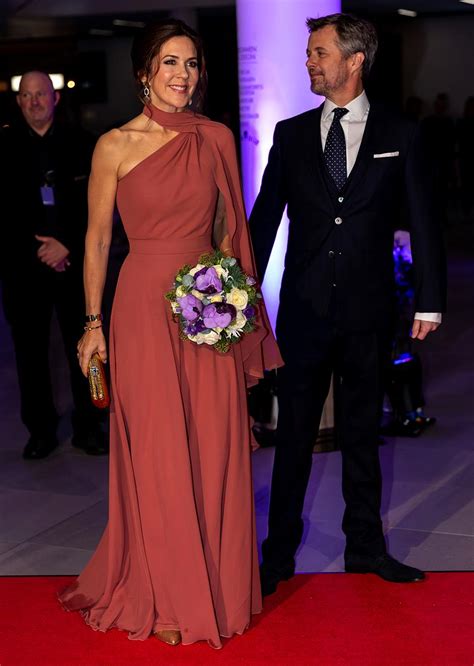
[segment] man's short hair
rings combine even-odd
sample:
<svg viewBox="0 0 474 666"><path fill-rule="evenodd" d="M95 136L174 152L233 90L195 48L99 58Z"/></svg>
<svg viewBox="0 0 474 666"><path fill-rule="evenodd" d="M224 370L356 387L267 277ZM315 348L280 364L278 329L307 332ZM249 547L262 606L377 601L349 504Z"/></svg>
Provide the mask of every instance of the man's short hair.
<svg viewBox="0 0 474 666"><path fill-rule="evenodd" d="M310 33L314 32L328 26L334 26L337 37L337 43L341 51L346 58L358 52L362 52L365 56L362 73L364 77L367 77L373 64L378 46L377 32L373 24L365 20L349 14L342 13L338 13L315 19L309 18L305 21Z"/></svg>

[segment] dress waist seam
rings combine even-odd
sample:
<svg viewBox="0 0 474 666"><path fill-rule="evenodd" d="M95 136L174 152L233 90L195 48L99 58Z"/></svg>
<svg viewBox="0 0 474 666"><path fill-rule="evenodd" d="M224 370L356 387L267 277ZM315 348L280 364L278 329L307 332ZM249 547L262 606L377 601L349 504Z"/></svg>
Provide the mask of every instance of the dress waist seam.
<svg viewBox="0 0 474 666"><path fill-rule="evenodd" d="M186 254L190 252L206 252L212 250L212 243L209 235L178 239L135 239L129 238L130 254L146 254L150 255L169 254Z"/></svg>

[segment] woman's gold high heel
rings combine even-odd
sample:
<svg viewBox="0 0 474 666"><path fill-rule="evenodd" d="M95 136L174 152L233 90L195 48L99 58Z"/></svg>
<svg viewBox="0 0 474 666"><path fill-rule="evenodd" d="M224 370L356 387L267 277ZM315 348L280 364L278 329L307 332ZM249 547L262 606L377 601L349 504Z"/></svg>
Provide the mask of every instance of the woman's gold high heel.
<svg viewBox="0 0 474 666"><path fill-rule="evenodd" d="M182 639L180 631L176 630L163 630L155 632L155 636L160 640L165 643L169 645L176 646L180 644Z"/></svg>

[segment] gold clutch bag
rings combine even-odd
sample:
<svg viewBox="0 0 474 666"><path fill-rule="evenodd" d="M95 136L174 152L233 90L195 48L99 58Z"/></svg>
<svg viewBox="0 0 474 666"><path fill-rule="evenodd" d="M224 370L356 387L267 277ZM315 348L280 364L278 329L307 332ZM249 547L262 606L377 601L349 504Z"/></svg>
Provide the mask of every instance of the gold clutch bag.
<svg viewBox="0 0 474 666"><path fill-rule="evenodd" d="M95 406L102 409L108 407L110 403L110 399L103 362L102 362L98 353L94 353L90 359L88 376L91 399Z"/></svg>

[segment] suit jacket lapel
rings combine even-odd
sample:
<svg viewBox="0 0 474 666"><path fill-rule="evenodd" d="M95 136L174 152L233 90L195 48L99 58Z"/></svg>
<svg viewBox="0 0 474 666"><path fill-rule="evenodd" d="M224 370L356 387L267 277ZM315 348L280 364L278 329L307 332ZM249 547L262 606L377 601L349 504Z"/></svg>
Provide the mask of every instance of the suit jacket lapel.
<svg viewBox="0 0 474 666"><path fill-rule="evenodd" d="M355 163L348 178L344 188L344 193L345 197L349 196L352 191L356 189L360 183L364 180L367 170L371 162L371 156L372 140L374 132L374 127L377 121L377 109L371 105L368 115L366 124L361 143Z"/></svg>
<svg viewBox="0 0 474 666"><path fill-rule="evenodd" d="M321 204L323 198L327 199L328 209L332 211L332 203L338 192L334 183L327 169L323 154L320 125L323 105L320 105L309 117L309 122L306 133L308 139L306 143L307 161L309 168L309 183L314 189ZM371 162L372 144L378 117L379 117L377 106L371 104L364 133L355 163L343 190L345 198L363 182L366 173ZM326 197L321 197L323 186Z"/></svg>

